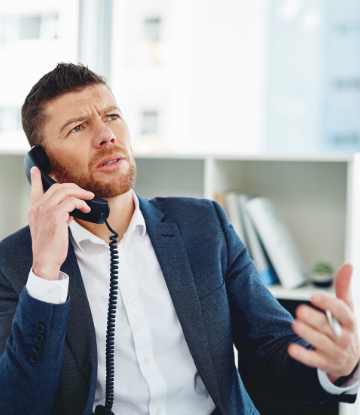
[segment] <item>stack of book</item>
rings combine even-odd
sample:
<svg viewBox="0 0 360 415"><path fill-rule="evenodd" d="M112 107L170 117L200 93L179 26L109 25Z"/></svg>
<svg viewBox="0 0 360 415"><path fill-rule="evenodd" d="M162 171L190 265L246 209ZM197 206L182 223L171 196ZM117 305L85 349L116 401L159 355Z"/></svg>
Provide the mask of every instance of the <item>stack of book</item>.
<svg viewBox="0 0 360 415"><path fill-rule="evenodd" d="M270 199L262 197L257 197L247 194L239 194L235 192L227 192L220 195L216 198L225 209L227 213L229 220L242 241L246 246L253 261L254 261L260 276L265 285L272 285L280 282L283 287L289 289L297 287L303 284L307 281L307 277L303 263L298 250L286 225L272 201Z"/></svg>

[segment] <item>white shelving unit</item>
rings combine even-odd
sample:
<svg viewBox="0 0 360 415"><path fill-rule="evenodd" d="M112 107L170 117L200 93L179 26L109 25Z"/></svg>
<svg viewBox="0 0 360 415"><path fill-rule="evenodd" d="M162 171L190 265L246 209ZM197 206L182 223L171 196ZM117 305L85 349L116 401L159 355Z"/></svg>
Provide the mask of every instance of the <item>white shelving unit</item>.
<svg viewBox="0 0 360 415"><path fill-rule="evenodd" d="M360 154L334 156L309 156L227 155L181 154L135 154L138 170L138 178L135 189L143 197L166 196L186 196L213 199L216 192L234 190L269 197L275 202L290 230L298 246L308 271L316 261L325 260L338 267L345 262L351 262L354 266L354 272L352 289L357 315L360 321ZM0 239L25 225L30 190L25 178L22 167L26 146L13 150L8 146L2 150L0 145ZM277 299L308 301L314 288L310 285L293 290L285 290L278 285L269 289ZM359 405L340 404L340 415L360 415ZM329 293L335 295L333 289Z"/></svg>
<svg viewBox="0 0 360 415"><path fill-rule="evenodd" d="M306 302L310 301L311 296L315 290L319 290L311 284L308 284L295 289L285 289L280 285L276 285L268 287L269 291L274 295L274 297L280 300L289 300L302 301ZM320 289L330 295L335 297L335 292L334 287L327 289Z"/></svg>

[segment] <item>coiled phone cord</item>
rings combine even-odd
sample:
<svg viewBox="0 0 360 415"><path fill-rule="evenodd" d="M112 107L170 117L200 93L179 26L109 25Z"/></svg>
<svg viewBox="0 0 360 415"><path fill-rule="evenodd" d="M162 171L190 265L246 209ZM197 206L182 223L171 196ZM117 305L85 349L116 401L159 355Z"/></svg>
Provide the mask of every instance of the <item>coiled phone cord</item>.
<svg viewBox="0 0 360 415"><path fill-rule="evenodd" d="M111 242L109 243L110 253L110 286L109 299L107 323L106 346L106 394L105 406L101 405L97 405L95 411L95 415L114 415L111 410L113 405L114 397L114 355L115 333L115 322L117 298L118 286L118 266L119 262L118 260L117 239L119 234L110 227L105 217L104 216L105 223L110 232L114 234L110 238Z"/></svg>

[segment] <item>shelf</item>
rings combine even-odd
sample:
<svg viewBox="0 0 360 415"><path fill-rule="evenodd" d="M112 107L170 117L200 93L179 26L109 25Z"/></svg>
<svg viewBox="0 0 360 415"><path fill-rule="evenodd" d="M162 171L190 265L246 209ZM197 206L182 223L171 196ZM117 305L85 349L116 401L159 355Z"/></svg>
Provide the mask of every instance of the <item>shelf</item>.
<svg viewBox="0 0 360 415"><path fill-rule="evenodd" d="M314 291L321 291L335 297L335 290L333 286L327 289L321 289L312 285L313 284L309 284L293 289L286 289L280 285L266 286L276 299L303 301L310 301L311 296Z"/></svg>
<svg viewBox="0 0 360 415"><path fill-rule="evenodd" d="M135 152L133 156L137 159L163 159L172 160L176 159L181 160L201 160L238 161L280 161L303 162L352 162L354 154L302 154L298 155L292 154L278 154L256 153L228 154L214 154L203 152L186 153L182 152L171 152L167 151L161 152ZM27 140L23 131L14 131L12 132L0 133L0 155L25 155L29 150L29 145Z"/></svg>

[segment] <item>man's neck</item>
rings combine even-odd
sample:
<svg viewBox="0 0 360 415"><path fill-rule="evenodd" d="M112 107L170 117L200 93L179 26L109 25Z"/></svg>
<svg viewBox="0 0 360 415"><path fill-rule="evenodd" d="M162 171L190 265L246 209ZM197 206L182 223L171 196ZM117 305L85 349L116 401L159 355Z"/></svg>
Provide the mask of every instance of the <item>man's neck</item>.
<svg viewBox="0 0 360 415"><path fill-rule="evenodd" d="M133 199L132 189L124 194L108 200L110 208L110 214L108 220L109 225L119 234L118 241L120 242L128 228L135 209L135 203ZM102 239L108 244L111 233L106 226L106 224L97 224L77 219L73 219L79 224L90 232Z"/></svg>

